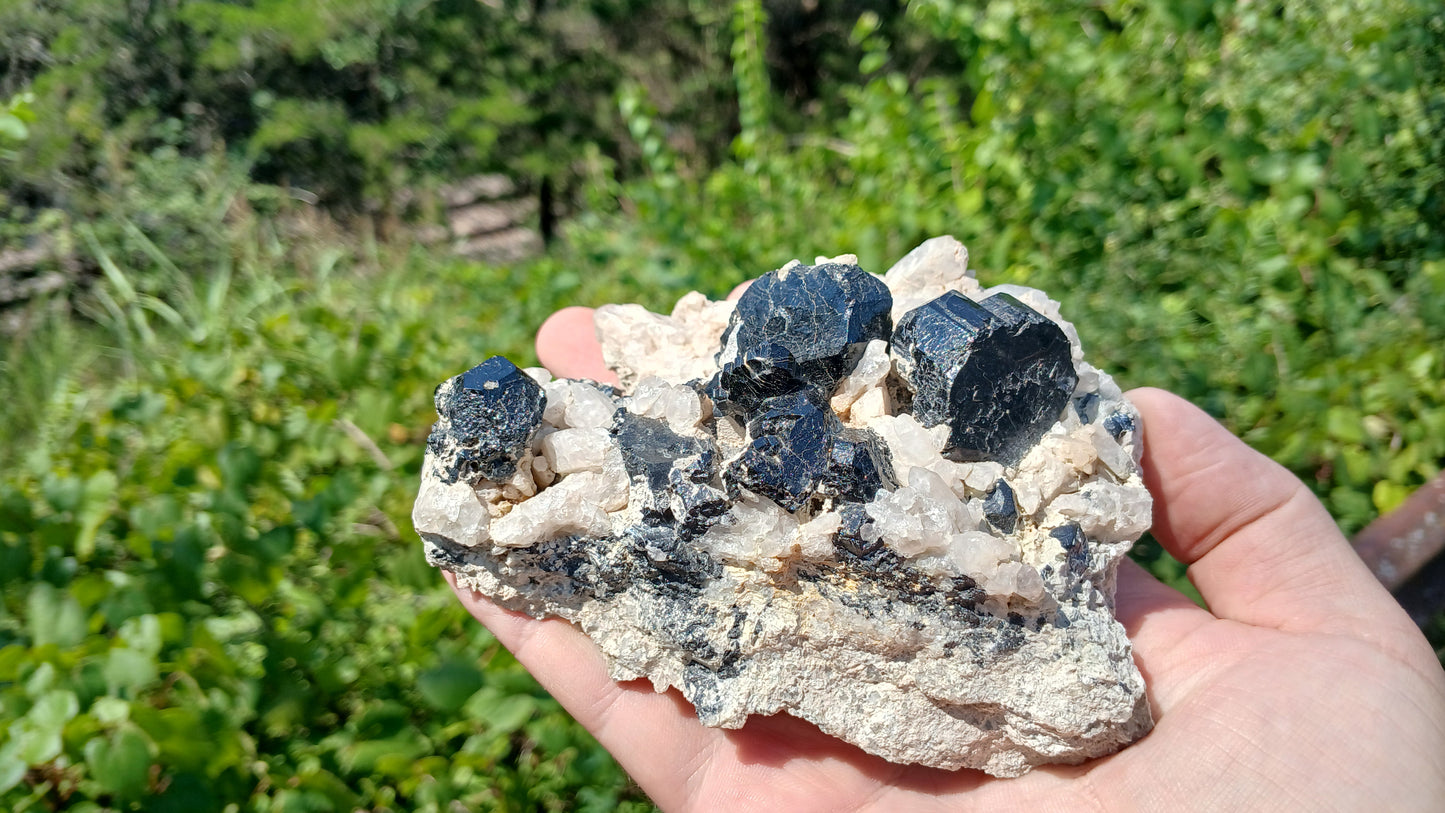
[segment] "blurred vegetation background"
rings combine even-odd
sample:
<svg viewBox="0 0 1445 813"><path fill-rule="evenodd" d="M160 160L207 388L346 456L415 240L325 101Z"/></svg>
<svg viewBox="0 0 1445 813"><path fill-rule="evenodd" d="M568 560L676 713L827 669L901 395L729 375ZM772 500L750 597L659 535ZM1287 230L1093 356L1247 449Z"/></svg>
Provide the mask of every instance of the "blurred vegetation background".
<svg viewBox="0 0 1445 813"><path fill-rule="evenodd" d="M0 0L0 592L0 809L289 811L651 809L619 769L452 599L423 560L408 517L436 382L497 351L530 362L533 330L557 306L635 300L661 310L691 287L713 295L795 257L852 252L878 272L924 238L950 232L970 246L981 278L1040 286L1062 301L1097 363L1127 386L1160 385L1185 395L1306 480L1350 533L1439 473L1445 453L1445 12L1436 0L1232 2L1205 0L849 0L735 0L354 0L348 3L185 0ZM487 172L507 175L546 249L508 263L467 261L436 236L452 184ZM1187 589L1180 566L1147 541L1136 553L1160 577Z"/></svg>

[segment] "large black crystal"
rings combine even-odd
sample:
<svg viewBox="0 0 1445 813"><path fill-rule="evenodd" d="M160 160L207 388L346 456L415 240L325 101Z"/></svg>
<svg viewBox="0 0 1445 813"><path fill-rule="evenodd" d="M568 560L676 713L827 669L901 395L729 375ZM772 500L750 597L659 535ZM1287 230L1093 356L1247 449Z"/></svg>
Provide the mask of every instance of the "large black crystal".
<svg viewBox="0 0 1445 813"><path fill-rule="evenodd" d="M612 432L620 448L625 469L632 481L631 499L640 504L643 520L655 524L674 521L673 507L674 497L680 497L686 502L698 489L681 487L705 484L711 479L717 468L717 450L710 440L680 435L672 431L664 421L623 411L619 413ZM693 496L693 501L702 500L702 496Z"/></svg>
<svg viewBox="0 0 1445 813"><path fill-rule="evenodd" d="M852 264L827 263L815 266L797 266L768 273L754 282L740 298L722 340L723 352L718 359L721 365L747 358L749 352L768 344L778 344L792 355L803 378L826 395L852 370L870 340L886 340L892 329L892 296L884 283ZM729 355L729 345L735 345L736 353Z"/></svg>
<svg viewBox="0 0 1445 813"><path fill-rule="evenodd" d="M762 405L767 399L800 391L809 387L810 383L797 361L787 347L775 342L765 342L742 351L736 360L726 363L702 390L712 400L716 410L745 423Z"/></svg>
<svg viewBox="0 0 1445 813"><path fill-rule="evenodd" d="M748 431L752 441L740 456L731 462L723 474L730 491L743 488L770 499L789 511L796 511L806 503L818 489L829 467L832 443L842 430L842 425L834 412L810 391L769 399L763 411L749 422Z"/></svg>
<svg viewBox="0 0 1445 813"><path fill-rule="evenodd" d="M470 370L443 383L436 392L435 405L440 419L428 437L428 446L440 463L443 481L448 483L479 477L491 480L505 480L513 475L533 436L542 423L545 396L540 385L504 357L493 356Z"/></svg>
<svg viewBox="0 0 1445 813"><path fill-rule="evenodd" d="M926 427L947 423L951 430L946 451L963 460L995 459L1013 462L1039 440L1069 400L1077 381L1068 339L1056 324L1008 294L997 294L978 303L956 292L949 292L905 314L892 335L892 347L899 371L914 394L912 408L915 418Z"/></svg>

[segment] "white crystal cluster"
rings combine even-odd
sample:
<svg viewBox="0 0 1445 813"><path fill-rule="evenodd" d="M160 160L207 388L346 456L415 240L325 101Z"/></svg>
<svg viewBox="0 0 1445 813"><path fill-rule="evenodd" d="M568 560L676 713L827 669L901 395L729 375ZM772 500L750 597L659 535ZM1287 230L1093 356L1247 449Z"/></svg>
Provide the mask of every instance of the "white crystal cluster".
<svg viewBox="0 0 1445 813"><path fill-rule="evenodd" d="M707 724L736 727L751 714L786 710L887 759L1012 776L1046 762L1075 762L1114 750L1148 731L1151 720L1127 639L1111 613L1115 571L1128 548L1150 525L1151 499L1141 479L1139 418L1111 377L1085 362L1076 331L1046 294L1018 286L980 287L968 267L965 247L949 236L924 242L882 276L893 297L893 319L951 290L975 299L1006 291L1059 325L1071 343L1079 384L1057 421L1017 463L959 462L944 455L947 426L926 428L900 406L899 381L886 342L874 341L832 395L830 405L845 425L874 432L889 452L897 488L880 490L864 507L863 541L886 544L922 596L966 576L983 594L959 615L945 603L927 610L894 600L897 580L872 590L858 589L856 574L808 580L838 563L841 517L825 500L791 513L765 497L745 492L692 544L721 566L691 605L680 606L641 585L604 600L574 590L545 563L578 556L579 546L610 544L642 523L637 492L612 429L617 409L660 420L679 437L710 438L724 461L743 452L745 428L719 414L693 384L717 373L718 342L734 306L690 292L668 316L627 305L598 308L595 322L605 361L622 383L615 393L592 382L553 379L544 369L527 370L547 396L541 426L509 481L443 484L429 458L413 519L433 562L507 607L574 620L599 643L616 678L650 677L659 690L679 686ZM660 629L672 614L684 615L718 651L737 652L745 665L735 676L719 666L700 676L696 651L685 652ZM1007 532L989 521L986 501L1002 482L1013 492L1016 515Z"/></svg>

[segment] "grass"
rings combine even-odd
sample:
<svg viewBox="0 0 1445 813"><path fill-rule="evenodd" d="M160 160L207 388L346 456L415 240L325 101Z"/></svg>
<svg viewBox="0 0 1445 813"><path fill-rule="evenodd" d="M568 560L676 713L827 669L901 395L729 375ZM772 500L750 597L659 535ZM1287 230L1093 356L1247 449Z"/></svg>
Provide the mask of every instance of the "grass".
<svg viewBox="0 0 1445 813"><path fill-rule="evenodd" d="M110 246L92 245L104 272L87 304L90 321L38 316L2 370L9 398L2 418L25 429L4 436L0 500L0 707L15 726L0 747L0 801L9 809L63 806L205 810L238 801L252 810L446 809L453 801L484 810L648 808L646 801L614 763L456 603L423 560L408 519L436 382L495 351L529 359L529 336L544 315L583 286L553 285L559 276L544 262L524 271L459 262L407 247L341 247L330 241L282 243L267 226L237 231L234 255L187 279L155 259L147 274L171 276L164 296L144 292Z"/></svg>

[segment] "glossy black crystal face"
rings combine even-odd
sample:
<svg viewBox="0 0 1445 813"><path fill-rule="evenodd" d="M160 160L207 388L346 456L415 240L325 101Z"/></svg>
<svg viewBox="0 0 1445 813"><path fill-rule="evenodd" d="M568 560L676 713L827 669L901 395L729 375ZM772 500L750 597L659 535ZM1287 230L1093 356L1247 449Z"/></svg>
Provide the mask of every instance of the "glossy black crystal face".
<svg viewBox="0 0 1445 813"><path fill-rule="evenodd" d="M868 429L844 427L832 440L827 468L820 483L820 489L823 494L848 502L865 503L872 500L880 489L893 490L898 486L887 446L875 433Z"/></svg>
<svg viewBox="0 0 1445 813"><path fill-rule="evenodd" d="M1003 533L1012 533L1016 524L1018 512L1016 500L1012 489L1005 480L999 479L993 489L988 495L983 505L985 517L989 523Z"/></svg>
<svg viewBox="0 0 1445 813"><path fill-rule="evenodd" d="M892 330L892 296L885 284L854 264L827 263L815 266L800 265L768 273L757 280L741 296L721 343L720 365L747 358L749 353L767 344L778 344L792 356L803 379L827 395L853 368L870 340L887 340Z"/></svg>
<svg viewBox="0 0 1445 813"><path fill-rule="evenodd" d="M835 413L809 391L768 399L766 409L748 423L749 446L724 471L724 481L732 492L742 489L767 497L791 512L803 507L818 489L828 468L833 441L842 432L842 425Z"/></svg>
<svg viewBox="0 0 1445 813"><path fill-rule="evenodd" d="M625 468L632 481L631 498L639 503L644 521L654 525L672 522L682 517L687 523L698 524L709 516L714 518L722 513L706 507L711 492L721 493L706 486L716 472L717 448L708 440L680 435L672 431L664 421L623 411L618 414L612 433L620 447Z"/></svg>
<svg viewBox="0 0 1445 813"><path fill-rule="evenodd" d="M1116 412L1105 419L1103 426L1116 440L1121 439L1124 434L1135 429L1135 425L1133 419L1127 413L1121 412Z"/></svg>
<svg viewBox="0 0 1445 813"><path fill-rule="evenodd" d="M429 448L442 464L443 480L448 483L479 477L490 480L506 480L513 475L533 436L541 424L545 400L541 386L504 357L493 356L470 370L443 383L437 390L435 404L440 419L427 440Z"/></svg>
<svg viewBox="0 0 1445 813"><path fill-rule="evenodd" d="M799 392L811 388L812 384L793 355L784 345L774 342L765 342L742 350L737 360L726 363L702 391L712 400L716 410L744 423L763 406L768 399Z"/></svg>
<svg viewBox="0 0 1445 813"><path fill-rule="evenodd" d="M913 393L912 415L926 427L946 424L951 428L946 450L958 459L1016 461L1058 418L1078 382L1068 339L1056 324L1008 294L998 294L978 302L951 291L903 315L892 336L892 349L899 373Z"/></svg>
<svg viewBox="0 0 1445 813"><path fill-rule="evenodd" d="M1077 380L1068 339L1057 325L1011 296L999 294L978 302L952 291L908 312L894 329L890 315L892 298L884 284L855 265L828 263L774 271L755 282L741 299L721 340L728 357L710 381L693 385L711 400L713 409L747 428L742 450L724 461L714 436L676 433L665 421L633 414L621 398L610 430L632 483L629 502L638 506L644 525L669 528L675 542L691 542L721 520L744 491L767 498L791 513L825 500L837 511L872 501L879 491L898 488L888 445L869 429L845 426L830 404L830 396L856 364L869 340L890 341L895 374L912 393L911 412L923 426L949 426L948 451L957 458L1015 462L1067 408ZM448 481L511 478L541 424L545 398L542 387L506 359L495 356L439 387L435 403L441 418L428 441ZM986 520L1000 532L1012 533L1019 512L1011 488L1000 480L984 502ZM1097 398L1082 397L1071 405L1085 423L1099 419ZM1133 428L1127 413L1104 417L1103 426L1117 437Z"/></svg>

